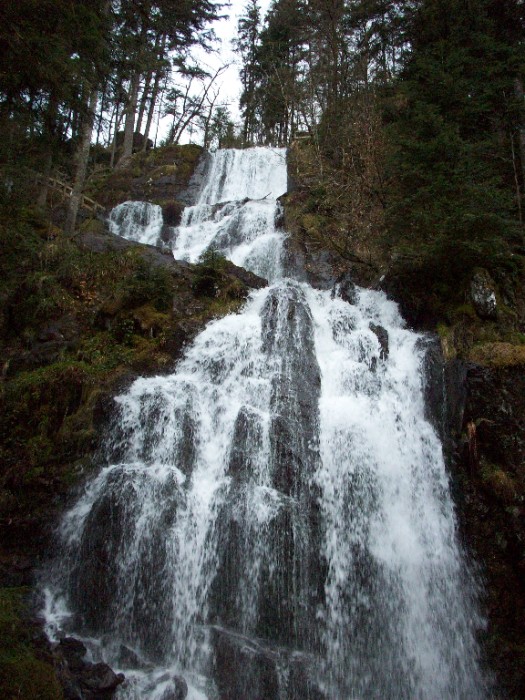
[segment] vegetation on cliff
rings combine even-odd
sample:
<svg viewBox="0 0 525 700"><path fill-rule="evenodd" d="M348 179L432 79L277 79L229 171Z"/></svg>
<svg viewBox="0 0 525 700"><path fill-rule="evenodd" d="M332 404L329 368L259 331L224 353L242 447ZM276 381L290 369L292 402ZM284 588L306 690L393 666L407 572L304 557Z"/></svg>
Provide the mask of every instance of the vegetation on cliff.
<svg viewBox="0 0 525 700"><path fill-rule="evenodd" d="M266 283L217 256L207 256L199 265L175 262L170 254L108 234L101 219L86 217L73 238L63 234L63 206L45 210L30 204L31 187L27 187L27 200L8 198L2 204L0 224L0 243L3 252L0 262L0 346L3 360L0 387L0 601L17 595L13 587L32 584L34 568L48 544L56 518L73 490L95 465L94 456L102 440L112 408L112 398L138 375L169 371L184 346L208 320L239 309L251 288ZM176 200L187 183L201 152L199 148L179 146L153 151L146 157L139 153L117 177L110 174L94 183L111 203L129 198L145 178L160 202L167 191L172 195L166 207L183 206ZM3 697L60 697L48 659L41 662L29 636L17 656L10 636L0 630L0 685ZM16 621L14 607L12 629L27 630L28 613ZM171 167L176 182L164 182L166 167ZM156 179L155 170L160 168L164 171Z"/></svg>
<svg viewBox="0 0 525 700"><path fill-rule="evenodd" d="M464 304L473 270L485 267L501 287L516 289L522 279L524 247L523 210L525 159L525 107L523 102L524 12L516 0L484 0L475 4L446 0L329 2L277 0L271 7L265 23L261 23L256 1L248 3L239 27L239 42L243 52L243 131L248 142L293 143L291 170L296 191L287 199L290 225L298 235L330 250L352 265L358 278L370 285L383 274L394 281L396 298L403 297L417 323L432 326L444 319L449 309Z"/></svg>
<svg viewBox="0 0 525 700"><path fill-rule="evenodd" d="M456 461L465 531L487 565L490 628L487 650L503 678L508 663L508 698L525 693L525 679L517 669L525 656L523 566L525 559L523 368L525 364L525 291L524 196L525 192L524 9L518 0L274 0L264 22L256 0L249 1L240 20L237 48L242 58L242 125L236 134L227 114L207 90L213 77L186 60L189 46L209 42L208 24L220 10L214 2L73 2L23 0L0 10L0 123L4 137L0 146L0 347L4 356L0 389L0 523L2 527L1 580L10 586L30 583L30 567L23 558L39 551L54 515L90 463L110 396L135 374L168 369L183 344L209 317L236 308L246 293L246 284L222 261L210 258L194 269L126 243L113 243L96 220L75 215L82 189L106 208L128 199L144 199L162 205L166 223L176 223L184 203L180 196L202 152L196 145L150 150L153 121L164 90L173 123L168 140L177 140L187 119L201 120L204 144L290 144L291 190L285 199L286 225L294 243L311 251L329 251L335 274L350 269L356 282L383 288L399 301L409 324L438 331L447 360L465 362L468 397L458 434ZM13 677L40 678L52 698L55 687L25 638L17 638L22 598L16 590L0 591L8 622L1 620L0 667ZM47 181L51 174L74 182L69 216ZM476 277L484 279L498 311L485 314L471 290ZM197 101L180 87L194 80L204 85ZM0 669L0 687L6 697L17 696L6 685ZM176 76L169 91L167 75Z"/></svg>
<svg viewBox="0 0 525 700"><path fill-rule="evenodd" d="M286 228L292 235L287 245L304 256L308 275L321 281L328 250L335 275L349 269L356 282L384 289L399 302L406 319L413 327L438 331L450 375L449 402L459 392L457 421L448 427L456 442L451 458L462 530L483 566L489 624L484 646L489 664L496 672L505 698L520 698L525 693L524 658L525 591L522 580L525 557L525 428L523 424L523 369L525 365L525 249L524 245L525 133L524 75L525 17L522 3L512 0L484 0L474 3L451 0L358 0L352 1L274 0L264 23L255 0L249 1L239 26L239 43L243 57L243 134L246 142L291 144L289 152L290 191L284 199Z"/></svg>

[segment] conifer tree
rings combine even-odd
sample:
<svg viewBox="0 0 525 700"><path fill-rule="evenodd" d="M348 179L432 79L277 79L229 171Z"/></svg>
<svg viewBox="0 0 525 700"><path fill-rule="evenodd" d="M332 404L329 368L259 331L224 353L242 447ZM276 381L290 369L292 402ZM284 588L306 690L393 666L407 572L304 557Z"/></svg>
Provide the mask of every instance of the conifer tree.
<svg viewBox="0 0 525 700"><path fill-rule="evenodd" d="M240 73L242 88L240 106L243 117L243 143L247 145L252 144L256 138L256 134L258 130L258 120L256 96L256 92L260 77L260 70L258 52L261 27L261 15L258 0L249 0L244 9L244 13L238 21L238 31L234 46L241 56L242 66Z"/></svg>

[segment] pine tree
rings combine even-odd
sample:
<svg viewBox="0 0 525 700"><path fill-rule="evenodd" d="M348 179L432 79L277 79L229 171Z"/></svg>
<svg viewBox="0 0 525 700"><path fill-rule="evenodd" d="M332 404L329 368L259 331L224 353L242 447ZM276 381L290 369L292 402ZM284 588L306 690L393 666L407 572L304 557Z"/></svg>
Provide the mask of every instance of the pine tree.
<svg viewBox="0 0 525 700"><path fill-rule="evenodd" d="M242 67L240 73L242 88L240 106L243 117L243 143L247 145L252 144L256 138L258 130L258 120L256 100L256 91L260 77L260 72L258 62L258 53L261 24L261 15L258 0L249 0L244 9L244 15L239 18L237 37L234 41L234 47L240 54L242 61Z"/></svg>
<svg viewBox="0 0 525 700"><path fill-rule="evenodd" d="M501 7L510 3L496 3L484 0L474 4L451 0L423 0L414 16L409 31L411 49L397 85L396 99L399 107L394 116L392 132L396 149L392 165L394 187L389 212L389 227L393 240L407 240L410 246L418 245L420 254L449 261L448 269L463 273L477 264L495 265L506 258L507 246L519 240L519 223L521 192L521 174L516 198L515 182L517 153L512 148L512 138L519 130L519 112L516 108L515 82L523 65L523 43L508 35L502 23Z"/></svg>

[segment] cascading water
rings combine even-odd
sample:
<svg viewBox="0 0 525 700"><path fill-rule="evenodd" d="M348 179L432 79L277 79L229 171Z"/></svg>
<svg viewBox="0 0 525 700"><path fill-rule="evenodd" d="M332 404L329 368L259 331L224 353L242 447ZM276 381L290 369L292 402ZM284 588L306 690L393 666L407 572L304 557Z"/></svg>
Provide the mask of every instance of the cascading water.
<svg viewBox="0 0 525 700"><path fill-rule="evenodd" d="M142 244L156 245L159 241L163 225L162 207L146 202L128 201L116 206L110 213L108 220L110 231L114 234Z"/></svg>
<svg viewBox="0 0 525 700"><path fill-rule="evenodd" d="M439 440L424 414L422 363L425 355L418 335L406 329L395 305L381 293L357 289L350 304L334 293L280 277L283 234L276 230L277 198L287 188L284 150L220 151L214 154L198 204L187 209L174 241L175 256L195 260L209 247L269 277L275 284L253 293L241 313L208 324L170 376L138 379L117 401L117 413L106 449L106 464L61 523L61 555L48 574L47 609L49 634L65 629L90 641L92 652L125 672L128 681L118 692L118 698L158 700L179 697L172 676L185 676L191 699L252 700L476 700L488 694L478 665L475 632L480 623L474 608L472 584L459 550L453 509ZM388 353L377 336L388 334Z"/></svg>
<svg viewBox="0 0 525 700"><path fill-rule="evenodd" d="M280 255L281 251L282 234L275 231L276 198L286 192L287 182L285 149L252 148L245 151L230 149L218 151L212 159L207 178L196 205L185 209L180 226L175 235L173 249L175 258L196 262L208 248L223 254L236 264L247 268L273 282L282 276Z"/></svg>

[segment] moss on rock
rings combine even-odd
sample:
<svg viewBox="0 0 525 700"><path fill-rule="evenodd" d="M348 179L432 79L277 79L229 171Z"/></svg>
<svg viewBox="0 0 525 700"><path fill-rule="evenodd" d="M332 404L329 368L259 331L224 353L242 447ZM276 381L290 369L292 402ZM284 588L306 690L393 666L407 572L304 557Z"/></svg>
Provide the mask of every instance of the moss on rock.
<svg viewBox="0 0 525 700"><path fill-rule="evenodd" d="M109 209L124 201L133 200L147 201L161 205L167 201L176 200L178 196L187 187L204 150L199 146L189 144L187 145L169 145L148 151L135 153L124 166L101 174L91 182L88 194L105 207Z"/></svg>
<svg viewBox="0 0 525 700"><path fill-rule="evenodd" d="M62 700L63 693L56 677L52 663L39 657L38 651L31 642L31 636L26 618L29 614L26 599L28 589L10 588L0 588L0 697L4 700Z"/></svg>
<svg viewBox="0 0 525 700"><path fill-rule="evenodd" d="M489 367L525 366L525 345L516 345L506 342L488 342L476 344L471 350L468 355L469 360L478 364Z"/></svg>

